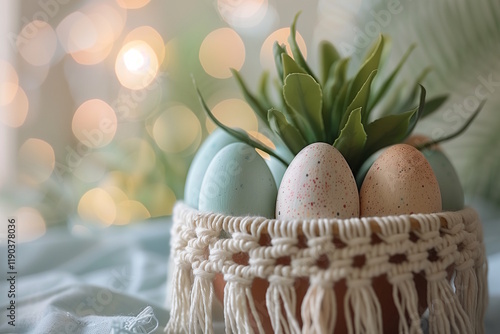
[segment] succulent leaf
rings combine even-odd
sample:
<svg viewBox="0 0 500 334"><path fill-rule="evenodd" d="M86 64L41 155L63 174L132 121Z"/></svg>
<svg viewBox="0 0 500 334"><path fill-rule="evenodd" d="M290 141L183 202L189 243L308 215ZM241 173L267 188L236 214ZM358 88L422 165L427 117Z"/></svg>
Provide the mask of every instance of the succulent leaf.
<svg viewBox="0 0 500 334"><path fill-rule="evenodd" d="M468 120L456 131L448 135L432 141L426 143L416 148L420 149L424 149L432 146L439 143L447 141L456 137L460 135L467 130L467 129L472 123L475 118L476 118L486 102L487 101L483 100L478 107L472 114Z"/></svg>
<svg viewBox="0 0 500 334"><path fill-rule="evenodd" d="M320 85L310 75L301 73L295 73L287 76L283 88L283 95L288 106L293 110L295 114L301 115L307 122L310 125L304 128L308 130L303 135L309 142L320 141L324 141L324 128L322 114L322 93Z"/></svg>
<svg viewBox="0 0 500 334"><path fill-rule="evenodd" d="M394 80L409 57L412 52L416 47L416 45L412 44L403 56L398 64L384 82L381 87L376 94L372 101L370 101L370 110L380 101L383 96L385 96L389 88L391 87Z"/></svg>
<svg viewBox="0 0 500 334"><path fill-rule="evenodd" d="M232 74L236 79L239 86L243 93L245 99L257 115L267 124L267 110L262 103L256 96L251 93L246 84L241 76L237 70L231 69Z"/></svg>
<svg viewBox="0 0 500 334"><path fill-rule="evenodd" d="M351 112L349 117L344 127L341 131L339 136L335 141L333 145L335 147L340 151L350 166L352 170L357 170L360 162L367 137L362 121L362 108L360 107Z"/></svg>
<svg viewBox="0 0 500 334"><path fill-rule="evenodd" d="M276 109L273 108L268 111L268 118L271 129L279 136L291 151L295 155L303 148L307 145L306 141L302 136L300 132L296 127L289 123L283 113Z"/></svg>
<svg viewBox="0 0 500 334"><path fill-rule="evenodd" d="M363 64L354 78L351 85L349 89L348 98L348 105L352 101L367 79L373 71L379 68L382 52L384 45L384 36L380 35L378 40L373 49L373 52L371 52L366 60Z"/></svg>
<svg viewBox="0 0 500 334"><path fill-rule="evenodd" d="M284 78L283 73L284 73L283 69L282 58L282 54L287 54L287 52L285 46L281 45L276 41L273 45L273 52L275 63L275 64L279 79L281 84L283 84Z"/></svg>
<svg viewBox="0 0 500 334"><path fill-rule="evenodd" d="M321 75L321 82L326 85L327 81L330 77L332 67L340 60L340 56L334 45L327 41L322 41L320 44L320 51L321 59L320 57Z"/></svg>
<svg viewBox="0 0 500 334"><path fill-rule="evenodd" d="M367 158L378 150L391 145L402 142L407 135L407 134L411 119L416 116L419 107L401 114L389 115L378 119L368 124L365 128L367 136L363 160Z"/></svg>
<svg viewBox="0 0 500 334"><path fill-rule="evenodd" d="M365 125L368 118L369 111L367 109L368 100L370 95L370 91L372 82L374 78L377 73L377 70L373 70L370 74L361 88L357 93L350 105L348 106L343 118L342 119L340 124L340 128L343 128L346 123L348 118L351 112L356 109L361 108L362 112L362 121Z"/></svg>
<svg viewBox="0 0 500 334"><path fill-rule="evenodd" d="M339 123L342 116L342 110L334 108L336 100L346 79L347 68L351 58L343 58L336 62L334 66L331 67L329 77L324 86L323 93L324 98L323 113L324 126L327 132L327 141L332 143L339 130Z"/></svg>
<svg viewBox="0 0 500 334"><path fill-rule="evenodd" d="M442 95L436 96L431 99L430 99L425 103L425 107L422 113L421 118L427 117L436 111L447 101L449 96L448 94L446 94Z"/></svg>
<svg viewBox="0 0 500 334"><path fill-rule="evenodd" d="M240 129L234 129L227 126L222 123L215 117L206 103L201 93L195 83L197 95L204 110L208 116L215 124L234 137L239 140L255 148L259 149L268 154L276 158L284 164L285 166L288 165L285 159L276 154L271 148L265 145L259 141L249 136L244 130Z"/></svg>
<svg viewBox="0 0 500 334"><path fill-rule="evenodd" d="M283 73L283 81L290 74L299 73L301 73L306 74L305 70L296 63L293 58L291 58L288 54L284 53L282 53L282 57Z"/></svg>
<svg viewBox="0 0 500 334"><path fill-rule="evenodd" d="M310 68L305 59L297 43L296 38L296 24L300 13L299 11L296 15L290 28L290 34L288 39L291 51L293 56L296 61L307 73L313 77L316 82L319 82Z"/></svg>

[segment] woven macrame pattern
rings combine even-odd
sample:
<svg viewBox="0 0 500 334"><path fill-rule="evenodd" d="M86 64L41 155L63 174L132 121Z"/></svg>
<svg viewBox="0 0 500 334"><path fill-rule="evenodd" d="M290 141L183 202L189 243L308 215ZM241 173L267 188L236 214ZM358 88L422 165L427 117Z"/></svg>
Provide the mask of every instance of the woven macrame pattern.
<svg viewBox="0 0 500 334"><path fill-rule="evenodd" d="M179 202L174 209L174 223L172 228L171 255L175 267L171 275L172 300L170 320L166 328L168 333L212 333L212 303L214 296L213 280L216 274L222 274L226 283L224 290L224 320L227 333L241 333L264 332L250 288L255 277L269 282L266 294L266 304L272 328L278 333L332 333L335 326L337 309L354 309L356 312L344 312L348 333L383 333L381 306L372 286L373 278L385 275L392 288L392 298L398 313L398 331L402 333L423 333L418 305L418 295L414 281L414 274L424 274L427 283L428 333L484 333L483 320L487 301L486 262L481 225L476 212L471 208L456 212L348 219L329 219L282 221L257 217L233 217L196 211ZM297 299L294 284L298 278L308 278L309 285L301 306L301 322L294 316ZM343 304L337 305L334 287L340 281L347 282ZM249 260L238 264L234 259L234 254L244 254Z"/></svg>

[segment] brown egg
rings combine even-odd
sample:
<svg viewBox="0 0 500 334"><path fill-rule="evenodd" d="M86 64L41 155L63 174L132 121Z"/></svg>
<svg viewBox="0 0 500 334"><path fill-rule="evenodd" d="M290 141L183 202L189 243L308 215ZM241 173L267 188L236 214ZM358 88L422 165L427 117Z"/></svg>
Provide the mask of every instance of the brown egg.
<svg viewBox="0 0 500 334"><path fill-rule="evenodd" d="M404 143L412 146L417 148L419 146L427 143L431 141L431 140L432 139L425 135L419 134L413 134L406 139ZM434 144L430 146L430 150L435 150L442 151L440 145L438 144Z"/></svg>
<svg viewBox="0 0 500 334"><path fill-rule="evenodd" d="M405 144L397 144L386 149L376 160L368 172L363 182L360 192L360 208L361 216L381 216L420 213L433 213L442 211L442 201L438 182L432 168L422 153L412 146Z"/></svg>

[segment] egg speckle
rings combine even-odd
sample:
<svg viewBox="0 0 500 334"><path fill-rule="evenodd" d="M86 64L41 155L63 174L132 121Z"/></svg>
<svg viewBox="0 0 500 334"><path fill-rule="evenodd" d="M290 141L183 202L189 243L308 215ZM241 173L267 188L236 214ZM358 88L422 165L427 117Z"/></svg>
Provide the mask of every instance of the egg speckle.
<svg viewBox="0 0 500 334"><path fill-rule="evenodd" d="M386 149L376 160L366 175L360 191L360 204L361 216L379 216L404 214L441 212L442 208L441 197L438 182L430 165L420 151L407 144L397 144Z"/></svg>
<svg viewBox="0 0 500 334"><path fill-rule="evenodd" d="M359 213L359 204L356 184L350 168L340 152L331 145L324 143L314 143L301 150L290 164L283 177L278 193L276 208L276 217L280 219L319 218L344 218L357 217Z"/></svg>

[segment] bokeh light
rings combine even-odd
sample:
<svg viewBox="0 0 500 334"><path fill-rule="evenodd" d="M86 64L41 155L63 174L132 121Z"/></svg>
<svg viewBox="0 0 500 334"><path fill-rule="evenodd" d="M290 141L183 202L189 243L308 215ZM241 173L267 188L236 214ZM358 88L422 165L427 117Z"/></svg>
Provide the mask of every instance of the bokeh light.
<svg viewBox="0 0 500 334"><path fill-rule="evenodd" d="M135 90L139 90L148 87L157 75L159 66L157 55L151 46L146 42L142 40L138 40L127 43L123 46L117 56L115 66L115 70L117 78L124 87Z"/></svg>
<svg viewBox="0 0 500 334"><path fill-rule="evenodd" d="M25 61L34 66L42 66L50 63L55 53L57 45L57 37L55 31L46 21L34 20L25 25L19 34L16 42L17 48L20 54Z"/></svg>
<svg viewBox="0 0 500 334"><path fill-rule="evenodd" d="M230 69L233 68L237 70L241 69L245 60L245 47L241 38L233 29L227 28L220 28L209 33L202 42L199 53L199 60L204 70L210 75L216 78L223 79L228 78L232 76Z"/></svg>
<svg viewBox="0 0 500 334"><path fill-rule="evenodd" d="M117 118L113 109L104 101L97 99L93 99L85 102L77 109L73 117L72 124L72 129L74 134L79 141L88 147L94 148L106 146L114 138L117 128Z"/></svg>
<svg viewBox="0 0 500 334"><path fill-rule="evenodd" d="M137 173L146 174L150 172L155 168L156 160L156 155L153 149L149 143L145 140L141 138L129 138L120 142L120 147L122 154L122 163L125 169L130 172Z"/></svg>
<svg viewBox="0 0 500 334"><path fill-rule="evenodd" d="M72 170L73 175L81 181L89 183L97 182L101 180L104 176L106 172L106 166L104 157L102 152L90 152L80 157L79 163L75 166Z"/></svg>
<svg viewBox="0 0 500 334"><path fill-rule="evenodd" d="M116 0L116 1L120 7L127 9L136 9L141 8L148 4L151 1L149 0Z"/></svg>
<svg viewBox="0 0 500 334"><path fill-rule="evenodd" d="M157 30L150 26L142 26L136 28L127 34L123 42L124 45L128 43L133 41L140 40L145 42L152 48L156 55L158 60L162 60L165 56L165 43L162 37Z"/></svg>
<svg viewBox="0 0 500 334"><path fill-rule="evenodd" d="M55 165L55 154L51 145L43 140L35 138L30 138L21 145L18 153L19 163L19 175L22 181L28 184L38 184L47 180L53 172Z"/></svg>
<svg viewBox="0 0 500 334"><path fill-rule="evenodd" d="M124 225L129 223L135 221L143 220L151 217L150 213L144 205L140 202L133 200L127 200L117 203L117 215L114 224L120 225Z"/></svg>
<svg viewBox="0 0 500 334"><path fill-rule="evenodd" d="M289 55L293 57L288 40L290 33L290 28L282 28L275 31L268 36L264 42L261 48L260 57L261 65L264 69L269 70L274 70L275 66L273 48L276 41L281 45L284 44ZM296 37L297 43L304 57L307 58L307 48L304 40L301 34L297 30Z"/></svg>
<svg viewBox="0 0 500 334"><path fill-rule="evenodd" d="M79 63L85 65L91 65L96 64L104 60L111 52L114 42L118 39L122 32L126 21L126 11L122 9L113 7L106 4L93 4L85 7L78 11L72 13L62 20L56 29L60 41L67 53L71 54L74 60Z"/></svg>
<svg viewBox="0 0 500 334"><path fill-rule="evenodd" d="M258 121L252 108L244 101L240 99L227 99L220 102L212 108L212 112L217 119L227 126L235 128L240 128L249 132L258 130ZM206 128L210 133L217 127L208 117L206 120Z"/></svg>
<svg viewBox="0 0 500 334"><path fill-rule="evenodd" d="M177 199L172 189L163 183L155 183L149 190L151 193L151 199L148 205L151 216L155 217L171 215L172 214L172 210Z"/></svg>
<svg viewBox="0 0 500 334"><path fill-rule="evenodd" d="M85 193L81 198L79 202L77 211L82 220L101 224L104 226L109 226L115 221L117 213L117 209L114 201L111 195L105 190L101 188L93 188Z"/></svg>
<svg viewBox="0 0 500 334"><path fill-rule="evenodd" d="M0 112L0 121L6 125L15 128L17 128L23 125L26 119L28 113L29 107L29 103L27 95L21 87L18 87L17 91L14 97L11 102L4 106L2 112Z"/></svg>
<svg viewBox="0 0 500 334"><path fill-rule="evenodd" d="M42 215L37 209L29 207L21 207L13 214L16 218L17 232L17 237L16 241L21 242L29 242L39 238L45 234L46 230L46 223Z"/></svg>
<svg viewBox="0 0 500 334"><path fill-rule="evenodd" d="M16 70L10 63L0 59L0 107L7 105L12 102L18 90L19 86L19 78Z"/></svg>
<svg viewBox="0 0 500 334"><path fill-rule="evenodd" d="M257 26L264 18L268 9L268 0L248 0L244 1L224 0L218 0L217 5L219 13L226 22L233 27L248 28Z"/></svg>
<svg viewBox="0 0 500 334"><path fill-rule="evenodd" d="M190 149L196 149L200 144L202 135L200 122L194 113L187 107L183 105L175 105L165 110L157 119L153 127L153 136L158 146L164 151L168 153L180 153Z"/></svg>

